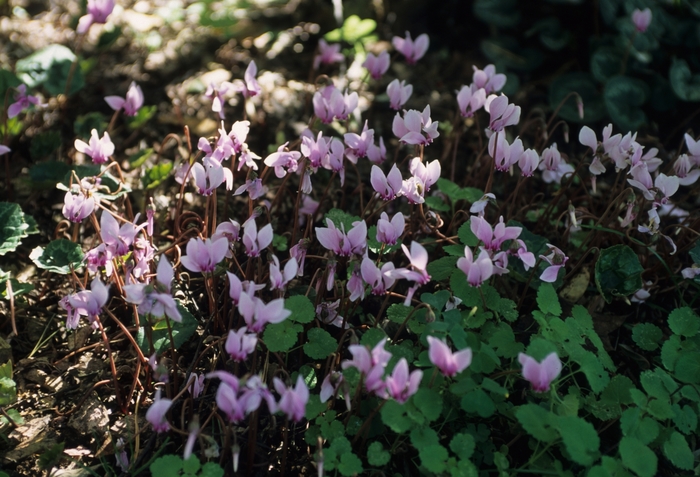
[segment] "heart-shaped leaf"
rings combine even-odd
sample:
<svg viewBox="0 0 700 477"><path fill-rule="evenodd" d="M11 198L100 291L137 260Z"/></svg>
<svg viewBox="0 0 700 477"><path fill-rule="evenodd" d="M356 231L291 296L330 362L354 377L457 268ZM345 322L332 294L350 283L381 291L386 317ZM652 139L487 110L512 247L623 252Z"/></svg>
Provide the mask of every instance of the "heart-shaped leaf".
<svg viewBox="0 0 700 477"><path fill-rule="evenodd" d="M648 95L648 88L644 82L638 79L620 75L612 77L606 84L603 95L608 112L612 120L618 127L624 131L635 131L640 127L647 122L646 115L640 107L644 104Z"/></svg>

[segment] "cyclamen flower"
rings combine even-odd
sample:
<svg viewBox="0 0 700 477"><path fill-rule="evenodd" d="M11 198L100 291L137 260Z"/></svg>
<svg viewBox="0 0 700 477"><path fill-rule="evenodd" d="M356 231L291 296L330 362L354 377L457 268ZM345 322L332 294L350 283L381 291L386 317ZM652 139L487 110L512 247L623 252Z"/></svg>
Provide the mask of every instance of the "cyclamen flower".
<svg viewBox="0 0 700 477"><path fill-rule="evenodd" d="M418 390L423 374L422 370L414 370L409 376L408 365L406 358L401 358L394 368L392 374L385 379L385 388L384 395L395 399L398 403L403 404Z"/></svg>
<svg viewBox="0 0 700 477"><path fill-rule="evenodd" d="M140 87L134 82L132 82L128 90L125 98L117 96L108 96L104 98L105 100L112 109L116 111L123 109L126 116L135 116L143 105L144 101L144 96Z"/></svg>
<svg viewBox="0 0 700 477"><path fill-rule="evenodd" d="M316 237L323 247L334 252L338 256L349 256L355 254L362 255L366 247L367 231L367 227L364 220L358 221L353 223L353 228L346 233L342 223L340 229L337 228L331 219L326 219L328 227L325 228L315 227Z"/></svg>
<svg viewBox="0 0 700 477"><path fill-rule="evenodd" d="M205 156L202 163L197 162L193 165L191 170L193 179L197 188L198 192L204 196L209 196L222 184L226 181L226 189L231 190L233 182L233 176L231 170L225 167L215 159L211 157Z"/></svg>
<svg viewBox="0 0 700 477"><path fill-rule="evenodd" d="M209 273L213 272L217 264L221 262L224 258L229 249L229 244L227 239L224 237L213 241L210 239L191 238L188 243L186 249L186 255L181 257L181 262L184 267L193 272L205 273Z"/></svg>
<svg viewBox="0 0 700 477"><path fill-rule="evenodd" d="M345 144L348 146L345 151L345 155L353 164L357 164L358 159L366 156L369 148L373 143L374 139L374 129L368 129L368 123L366 120L361 135L354 133L345 133L344 138Z"/></svg>
<svg viewBox="0 0 700 477"><path fill-rule="evenodd" d="M403 180L400 172L394 163L388 175L385 176L381 168L376 165L372 165L370 181L374 189L383 200L392 200L400 194L403 184Z"/></svg>
<svg viewBox="0 0 700 477"><path fill-rule="evenodd" d="M8 153L12 151L11 150L9 147L2 145L0 145L0 155L3 155Z"/></svg>
<svg viewBox="0 0 700 477"><path fill-rule="evenodd" d="M474 73L473 74L473 84L478 88L484 88L486 95L488 95L500 91L506 83L506 75L497 73L494 65L489 63L482 71L475 66L473 66Z"/></svg>
<svg viewBox="0 0 700 477"><path fill-rule="evenodd" d="M405 112L403 119L397 112L392 124L392 131L397 138L403 143L415 145L429 145L435 138L439 137L438 126L438 122L433 122L430 117L430 107L428 104L422 112L411 110Z"/></svg>
<svg viewBox="0 0 700 477"><path fill-rule="evenodd" d="M26 94L26 90L27 88L25 84L21 84L16 88L17 92L14 97L15 101L14 103L10 104L7 111L8 119L14 118L22 111L33 105L39 106L41 101L35 96Z"/></svg>
<svg viewBox="0 0 700 477"><path fill-rule="evenodd" d="M77 329L79 322L80 316L86 316L92 325L97 325L96 321L102 309L107 302L109 294L108 289L101 281L98 276L91 283L91 289L82 291L66 296L60 300L59 304L68 314L66 324L66 329Z"/></svg>
<svg viewBox="0 0 700 477"><path fill-rule="evenodd" d="M242 240L246 250L246 254L250 257L256 257L272 243L273 235L272 225L268 224L258 231L255 220L250 220L244 224L244 231Z"/></svg>
<svg viewBox="0 0 700 477"><path fill-rule="evenodd" d="M286 414L288 419L298 423L304 418L306 406L309 398L309 390L305 383L303 377L299 374L297 380L295 387L286 387L282 381L275 377L273 381L275 389L281 396L278 405L278 409Z"/></svg>
<svg viewBox="0 0 700 477"><path fill-rule="evenodd" d="M113 11L115 4L114 0L88 0L87 5L87 14L80 18L76 30L77 34L83 34L87 32L92 24L102 24L106 23L107 18Z"/></svg>
<svg viewBox="0 0 700 477"><path fill-rule="evenodd" d="M307 128L302 134L301 138L302 142L300 148L301 154L308 159L312 168L316 169L322 166L325 158L329 152L329 142L323 137L323 133L319 131L318 136L314 138L313 133Z"/></svg>
<svg viewBox="0 0 700 477"><path fill-rule="evenodd" d="M76 138L74 145L75 149L80 152L89 156L95 164L102 164L108 161L109 157L114 154L115 148L108 133L104 132L103 136L100 140L96 129L92 129L89 144Z"/></svg>
<svg viewBox="0 0 700 477"><path fill-rule="evenodd" d="M341 62L345 59L344 55L340 51L341 45L337 43L330 45L323 39L320 39L318 45L319 53L314 58L313 69L317 70L321 64L329 65L335 63Z"/></svg>
<svg viewBox="0 0 700 477"><path fill-rule="evenodd" d="M241 362L245 360L255 349L257 342L257 335L248 332L247 326L244 326L237 331L230 330L225 345L225 349L226 351L234 361Z"/></svg>
<svg viewBox="0 0 700 477"><path fill-rule="evenodd" d="M407 30L405 39L397 36L393 37L392 42L393 46L401 53L405 56L407 63L411 65L415 64L418 60L424 56L428 49L429 45L429 38L427 34L421 34L413 41L410 34Z"/></svg>
<svg viewBox="0 0 700 477"><path fill-rule="evenodd" d="M389 96L391 108L398 111L408 100L412 96L413 86L402 81L400 83L398 79L394 79L387 87L387 95Z"/></svg>
<svg viewBox="0 0 700 477"><path fill-rule="evenodd" d="M384 295L393 286L395 279L391 277L389 272L395 269L394 265L391 261L386 263L379 269L372 260L365 256L362 261L361 266L361 272L362 280L371 286L373 295Z"/></svg>
<svg viewBox="0 0 700 477"><path fill-rule="evenodd" d="M686 133L684 137L688 151L688 155L693 162L696 166L700 166L700 139L696 141L690 135Z"/></svg>
<svg viewBox="0 0 700 477"><path fill-rule="evenodd" d="M483 242L486 249L492 251L496 251L500 250L502 244L507 240L512 240L518 238L522 231L522 227L506 226L501 215L497 225L493 228L483 217L473 216L471 220L470 228L476 237Z"/></svg>
<svg viewBox="0 0 700 477"><path fill-rule="evenodd" d="M540 258L550 264L539 277L542 281L551 283L556 282L559 270L565 265L569 258L558 248L551 244L547 244L551 253L546 256L540 255Z"/></svg>
<svg viewBox="0 0 700 477"><path fill-rule="evenodd" d="M441 166L439 160L434 160L430 162L423 163L419 157L414 157L409 163L409 172L420 179L424 188L423 193L428 192L433 184L437 182L441 174Z"/></svg>
<svg viewBox="0 0 700 477"><path fill-rule="evenodd" d="M277 152L270 154L264 161L265 164L270 167L274 167L275 175L279 178L283 178L288 173L296 172L298 168L298 162L301 156L301 153L297 151L289 151L285 149L289 142L286 142L278 148Z"/></svg>
<svg viewBox="0 0 700 477"><path fill-rule="evenodd" d="M79 223L91 214L95 207L95 199L91 196L87 197L82 193L75 195L68 191L64 197L64 205L62 211L64 216L74 223Z"/></svg>
<svg viewBox="0 0 700 477"><path fill-rule="evenodd" d="M239 195L245 192L248 192L250 200L254 200L262 196L268 192L268 188L262 184L262 181L259 177L254 179L247 179L245 183L237 189L233 194L234 196Z"/></svg>
<svg viewBox="0 0 700 477"><path fill-rule="evenodd" d="M643 33L647 30L651 22L652 18L652 13L649 7L644 9L645 10L635 9L632 14L632 21L635 27L638 32Z"/></svg>
<svg viewBox="0 0 700 477"><path fill-rule="evenodd" d="M370 392L374 392L381 395L385 385L383 379L384 369L393 355L384 349L386 338L383 338L370 352L366 346L360 345L351 345L347 348L353 356L353 360L346 360L341 363L342 370L350 367L356 367L364 376L365 388Z"/></svg>
<svg viewBox="0 0 700 477"><path fill-rule="evenodd" d="M315 93L312 100L314 108L314 113L324 124L330 124L334 118L345 121L358 105L359 99L357 92L349 93L341 93L334 85L329 85Z"/></svg>
<svg viewBox="0 0 700 477"><path fill-rule="evenodd" d="M238 308L239 312L243 316L249 330L255 333L261 333L267 323L279 323L285 320L292 312L284 308L284 300L281 298L275 299L266 304L259 298L250 296L247 292L242 292L239 299Z"/></svg>
<svg viewBox="0 0 700 477"><path fill-rule="evenodd" d="M472 117L474 113L483 107L485 103L487 94L485 89L477 87L474 83L469 86L462 86L462 87L457 94L457 100L461 116L464 117Z"/></svg>
<svg viewBox="0 0 700 477"><path fill-rule="evenodd" d="M518 124L521 112L521 107L508 103L508 97L503 94L499 96L491 95L485 100L484 108L490 115L489 129L495 132L501 132L505 127Z"/></svg>
<svg viewBox="0 0 700 477"><path fill-rule="evenodd" d="M350 293L349 300L354 302L358 299L363 300L365 295L365 284L362 278L360 267L356 263L350 277L347 282L346 287Z"/></svg>
<svg viewBox="0 0 700 477"><path fill-rule="evenodd" d="M519 353L518 359L523 367L522 371L523 377L531 383L532 387L535 392L545 392L549 390L551 382L561 373L562 365L557 353L553 352L544 358L541 363L536 361L535 359L523 353Z"/></svg>
<svg viewBox="0 0 700 477"><path fill-rule="evenodd" d="M283 272L280 271L280 264L278 258L274 255L272 256L273 262L269 265L270 277L270 290L282 289L297 275L298 267L297 261L294 259L289 259L284 268Z"/></svg>
<svg viewBox="0 0 700 477"><path fill-rule="evenodd" d="M494 274L494 264L487 250L481 249L478 258L474 260L472 252L469 246L465 246L464 252L465 256L458 259L457 266L461 271L465 273L467 280L471 286L478 288Z"/></svg>
<svg viewBox="0 0 700 477"><path fill-rule="evenodd" d="M447 377L453 377L460 373L470 365L472 360L472 352L470 348L466 348L460 351L453 353L444 341L429 335L427 338L429 345L429 360Z"/></svg>
<svg viewBox="0 0 700 477"><path fill-rule="evenodd" d="M390 65L390 54L386 51L382 51L377 57L372 53L368 53L365 61L362 66L364 66L369 72L371 77L376 80L380 79L382 75L386 73Z"/></svg>
<svg viewBox="0 0 700 477"><path fill-rule="evenodd" d="M156 392L155 400L146 413L146 419L157 433L166 432L171 428L167 420L166 415L170 408L173 402L169 399L161 398L161 392L159 388Z"/></svg>
<svg viewBox="0 0 700 477"><path fill-rule="evenodd" d="M700 169L693 169L693 165L688 154L681 154L674 163L674 171L679 180L679 185L685 185L683 186L693 185L700 177Z"/></svg>
<svg viewBox="0 0 700 477"><path fill-rule="evenodd" d="M130 223L126 222L120 227L116 219L106 210L101 214L100 226L101 228L100 233L102 240L107 246L112 254L119 256L127 254L130 246L133 242L138 231L142 227L137 227Z"/></svg>
<svg viewBox="0 0 700 477"><path fill-rule="evenodd" d="M383 138L381 136L379 139L379 145L373 144L368 148L367 153L367 159L374 164L381 164L386 158L386 149Z"/></svg>
<svg viewBox="0 0 700 477"><path fill-rule="evenodd" d="M174 270L172 266L165 256L161 256L157 269L154 283L149 284L141 283L124 285L125 298L126 302L138 305L138 314L149 315L155 318L161 318L166 316L176 322L181 322L182 318L181 314L177 307L177 303L171 294L171 283L174 278Z"/></svg>
<svg viewBox="0 0 700 477"><path fill-rule="evenodd" d="M401 212L396 213L390 222L387 212L382 212L380 218L377 223L377 233L376 240L387 245L395 245L400 237L403 233L405 225L405 218Z"/></svg>
<svg viewBox="0 0 700 477"><path fill-rule="evenodd" d="M245 71L243 81L237 80L233 82L234 89L242 94L246 98L252 97L258 95L262 90L256 78L257 72L257 68L255 61L251 61Z"/></svg>
<svg viewBox="0 0 700 477"><path fill-rule="evenodd" d="M408 290L404 305L409 306L413 295L419 286L423 285L429 282L431 278L427 271L427 265L429 257L427 252L423 246L418 242L414 240L411 244L410 253L408 248L405 244L401 244L402 249L408 258L410 263L411 271L407 268L400 268L393 270L389 270L384 273L390 277L396 279L406 279L415 282L415 285Z"/></svg>
<svg viewBox="0 0 700 477"><path fill-rule="evenodd" d="M225 103L225 96L228 91L233 88L233 84L227 81L223 81L218 87L215 83L210 83L205 92L204 95L212 100L212 111L218 113L221 120L225 119L224 107Z"/></svg>
<svg viewBox="0 0 700 477"><path fill-rule="evenodd" d="M518 165L521 170L523 177L531 177L537 169L540 161L540 157L537 152L532 149L528 149L523 152L518 160Z"/></svg>

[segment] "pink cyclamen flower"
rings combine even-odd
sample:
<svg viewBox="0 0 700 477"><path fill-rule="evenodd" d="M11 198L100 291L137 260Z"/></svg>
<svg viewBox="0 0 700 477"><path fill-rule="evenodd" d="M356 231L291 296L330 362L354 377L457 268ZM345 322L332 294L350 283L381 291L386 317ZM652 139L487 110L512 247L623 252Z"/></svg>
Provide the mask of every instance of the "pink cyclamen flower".
<svg viewBox="0 0 700 477"><path fill-rule="evenodd" d="M518 124L521 112L521 107L508 103L508 97L503 94L499 96L491 95L485 100L484 108L490 115L489 129L495 132L501 132L505 127Z"/></svg>
<svg viewBox="0 0 700 477"><path fill-rule="evenodd" d="M384 201L392 200L400 194L403 184L403 180L400 172L395 163L391 169L388 175L385 176L379 165L372 165L370 181L374 189Z"/></svg>
<svg viewBox="0 0 700 477"><path fill-rule="evenodd" d="M385 379L385 396L391 397L401 404L405 403L412 395L416 393L422 379L423 373L421 370L415 370L409 375L407 359L401 358L394 368L392 374Z"/></svg>
<svg viewBox="0 0 700 477"><path fill-rule="evenodd" d="M210 83L204 94L207 97L212 99L212 111L218 113L221 120L225 119L224 106L226 102L225 100L225 96L228 91L233 88L233 84L227 81L223 81L218 87L215 83Z"/></svg>
<svg viewBox="0 0 700 477"><path fill-rule="evenodd" d="M400 237L403 233L405 226L405 218L401 212L397 212L390 221L387 213L382 211L380 218L377 223L377 233L376 240L387 245L395 245Z"/></svg>
<svg viewBox="0 0 700 477"><path fill-rule="evenodd" d="M288 142L287 142L279 146L277 151L269 155L264 161L265 164L270 167L274 167L275 175L279 178L283 178L288 173L296 172L298 168L298 162L301 157L301 153L298 151L288 151L287 148Z"/></svg>
<svg viewBox="0 0 700 477"><path fill-rule="evenodd" d="M550 264L539 277L542 281L551 283L556 282L559 270L566 264L568 257L558 248L550 244L546 244L550 251L550 254L546 256L540 254L540 258Z"/></svg>
<svg viewBox="0 0 700 477"><path fill-rule="evenodd" d="M473 66L474 73L473 74L473 84L478 88L483 88L487 95L500 91L505 84L507 79L505 74L496 73L495 65L489 63L482 71L475 66Z"/></svg>
<svg viewBox="0 0 700 477"><path fill-rule="evenodd" d="M349 133L344 134L344 140L347 147L345 151L346 156L351 163L357 164L358 159L366 156L368 150L373 143L374 139L374 130L368 128L368 123L366 120L361 134Z"/></svg>
<svg viewBox="0 0 700 477"><path fill-rule="evenodd" d="M357 92L349 93L347 91L343 94L334 85L329 85L315 93L312 100L314 108L314 113L324 124L330 124L334 118L345 121L358 105L359 99Z"/></svg>
<svg viewBox="0 0 700 477"><path fill-rule="evenodd" d="M331 219L326 219L328 227L325 228L315 227L316 236L321 245L328 250L333 251L336 255L343 256L349 256L355 254L362 255L366 247L367 227L364 220L353 223L353 228L346 233L343 223L340 229L337 228Z"/></svg>
<svg viewBox="0 0 700 477"><path fill-rule="evenodd" d="M104 132L103 136L100 140L96 129L92 129L91 133L91 137L88 144L79 139L75 139L74 146L76 150L90 157L95 164L102 164L108 161L109 157L114 154L115 148L108 133Z"/></svg>
<svg viewBox="0 0 700 477"><path fill-rule="evenodd" d="M225 345L225 349L234 361L241 362L245 360L255 349L257 342L257 335L248 332L247 326L243 326L237 331L230 330Z"/></svg>
<svg viewBox="0 0 700 477"><path fill-rule="evenodd" d="M377 295L384 295L393 286L395 279L390 276L388 272L395 269L394 265L391 261L386 263L380 268L375 265L374 261L365 256L362 261L361 266L361 274L362 278L372 289L372 294Z"/></svg>
<svg viewBox="0 0 700 477"><path fill-rule="evenodd" d="M9 147L2 145L0 145L0 155L3 155L8 153L12 151L11 150Z"/></svg>
<svg viewBox="0 0 700 477"><path fill-rule="evenodd" d="M18 115L22 111L28 108L32 105L40 106L40 100L35 96L25 94L27 88L25 84L21 84L16 88L17 92L14 98L15 102L9 105L7 112L9 120L10 119Z"/></svg>
<svg viewBox="0 0 700 477"><path fill-rule="evenodd" d="M278 258L274 255L272 257L274 263L270 263L269 270L271 286L270 284L270 290L274 290L278 289L281 290L297 275L298 269L298 264L296 260L292 258L289 259L285 265L283 271L280 270L280 263Z"/></svg>
<svg viewBox="0 0 700 477"><path fill-rule="evenodd" d="M171 283L174 278L174 270L172 266L165 256L161 256L158 265L154 282L150 284L140 283L124 285L125 298L126 302L138 305L138 313L145 315L149 315L155 318L161 318L165 316L177 322L181 322L182 318L181 314L177 307L177 303L171 294Z"/></svg>
<svg viewBox="0 0 700 477"><path fill-rule="evenodd" d="M408 100L411 97L413 89L412 85L408 84L404 81L399 82L399 79L394 79L387 87L387 95L389 96L391 108L398 111Z"/></svg>
<svg viewBox="0 0 700 477"><path fill-rule="evenodd" d="M376 80L380 79L382 75L386 73L390 65L390 54L386 51L382 51L377 57L372 53L368 53L365 61L363 65L369 72L371 77Z"/></svg>
<svg viewBox="0 0 700 477"><path fill-rule="evenodd" d="M496 251L500 250L501 246L505 241L515 239L519 237L522 231L522 227L506 226L501 215L498 223L494 228L482 217L476 216L472 216L470 227L475 236L483 242L486 249L492 251Z"/></svg>
<svg viewBox="0 0 700 477"><path fill-rule="evenodd" d="M205 374L193 374L188 388L191 395L195 399L201 395L204 389L204 384Z"/></svg>
<svg viewBox="0 0 700 477"><path fill-rule="evenodd" d="M299 422L304 418L306 406L309 398L309 391L304 381L303 377L299 374L295 387L286 387L282 381L276 377L273 379L274 387L281 397L278 403L278 409L286 414L288 419Z"/></svg>
<svg viewBox="0 0 700 477"><path fill-rule="evenodd" d="M292 312L284 307L284 300L281 298L275 299L266 304L261 299L251 296L247 292L242 292L239 298L238 309L241 315L243 316L249 330L255 333L261 333L267 323L280 323L290 316Z"/></svg>
<svg viewBox="0 0 700 477"><path fill-rule="evenodd" d="M321 64L329 65L334 63L338 63L343 61L345 57L340 51L341 45L337 43L329 45L324 39L320 39L318 45L319 53L314 58L313 69L317 70Z"/></svg>
<svg viewBox="0 0 700 477"><path fill-rule="evenodd" d="M95 207L95 199L91 196L88 197L82 193L75 195L68 191L64 197L64 205L62 211L64 216L70 220L71 222L78 223L82 221L92 213Z"/></svg>
<svg viewBox="0 0 700 477"><path fill-rule="evenodd" d="M469 246L465 246L464 252L465 256L458 259L457 263L457 267L465 273L467 280L472 287L480 287L483 282L489 279L494 274L494 264L487 250L482 248L476 260L474 260L472 252Z"/></svg>
<svg viewBox="0 0 700 477"><path fill-rule="evenodd" d="M368 148L367 153L367 158L374 164L381 164L386 158L386 148L384 142L383 137L379 137L379 145L373 144Z"/></svg>
<svg viewBox="0 0 700 477"><path fill-rule="evenodd" d="M139 228L130 223L126 222L120 227L117 221L112 214L105 210L101 215L100 226L100 234L103 241L114 255L121 256L127 254L130 246L134 240Z"/></svg>
<svg viewBox="0 0 700 477"><path fill-rule="evenodd" d="M523 177L531 177L534 173L538 166L540 161L540 157L534 149L528 149L523 152L518 160L518 165L521 170Z"/></svg>
<svg viewBox="0 0 700 477"><path fill-rule="evenodd" d="M92 24L102 24L106 23L107 18L113 11L115 4L115 0L87 0L87 14L80 18L76 30L77 34L83 34L87 32Z"/></svg>
<svg viewBox="0 0 700 477"><path fill-rule="evenodd" d="M347 348L353 356L353 360L346 360L341 363L342 370L350 367L356 367L365 377L365 387L370 392L381 393L385 386L383 379L384 369L393 355L384 349L386 338L377 343L371 351L366 346L360 345L351 345Z"/></svg>
<svg viewBox="0 0 700 477"><path fill-rule="evenodd" d="M233 182L233 175L230 169L225 167L218 161L214 158L209 156L205 156L202 163L196 162L191 169L193 179L198 192L204 196L210 196L219 186L225 182L227 190L231 190Z"/></svg>
<svg viewBox="0 0 700 477"><path fill-rule="evenodd" d="M648 28L651 22L652 18L652 13L649 7L644 9L645 10L635 9L632 14L632 21L636 29L640 33L644 33Z"/></svg>
<svg viewBox="0 0 700 477"><path fill-rule="evenodd" d="M403 143L415 145L427 145L433 142L433 140L439 136L438 127L438 122L433 122L430 117L431 111L428 104L421 113L416 110L405 111L403 119L398 111L392 122L392 131L397 138Z"/></svg>
<svg viewBox="0 0 700 477"><path fill-rule="evenodd" d="M423 163L420 157L414 157L409 163L409 172L414 176L420 179L422 183L422 187L424 188L423 194L429 191L432 185L436 183L440 177L441 173L441 166L439 160L434 160L430 162Z"/></svg>
<svg viewBox="0 0 700 477"><path fill-rule="evenodd" d="M486 89L477 87L474 83L470 85L462 87L457 94L457 100L461 116L464 117L472 117L474 113L484 106L486 99Z"/></svg>
<svg viewBox="0 0 700 477"><path fill-rule="evenodd" d="M273 234L272 225L268 224L258 231L255 220L250 220L245 223L242 241L246 249L246 254L250 257L256 257L273 242Z"/></svg>
<svg viewBox="0 0 700 477"><path fill-rule="evenodd" d="M519 353L518 359L523 367L522 371L523 377L531 383L532 387L535 392L545 392L549 390L551 382L559 375L562 369L562 364L556 352L552 352L544 358L541 363L536 361L535 359L523 353Z"/></svg>
<svg viewBox="0 0 700 477"><path fill-rule="evenodd" d="M413 41L410 34L407 30L406 34L406 38L402 38L395 35L392 40L392 44L398 51L404 55L408 64L415 64L418 60L424 56L428 49L429 45L429 38L427 34L421 34Z"/></svg>
<svg viewBox="0 0 700 477"><path fill-rule="evenodd" d="M96 327L97 325L96 321L102 309L108 301L109 294L108 287L104 285L98 277L91 282L91 289L78 292L67 296L60 300L59 305L66 310L68 314L66 324L66 329L77 329L79 322L80 316L86 316L90 322Z"/></svg>
<svg viewBox="0 0 700 477"><path fill-rule="evenodd" d="M146 419L157 433L166 432L171 428L167 420L166 415L170 408L173 402L169 399L161 398L161 393L159 388L156 392L155 400L146 413Z"/></svg>
<svg viewBox="0 0 700 477"><path fill-rule="evenodd" d="M116 111L123 109L126 116L135 116L143 105L144 101L144 96L140 87L134 82L132 82L124 98L117 96L108 96L104 98L105 100L112 109Z"/></svg>
<svg viewBox="0 0 700 477"><path fill-rule="evenodd" d="M259 94L262 90L256 78L257 72L257 68L255 61L251 61L245 71L243 80L237 80L233 83L235 90L243 94L245 98L253 97Z"/></svg>
<svg viewBox="0 0 700 477"><path fill-rule="evenodd" d="M188 243L186 249L186 255L181 257L181 264L190 271L202 273L209 273L213 272L217 264L223 260L229 248L228 240L223 236L215 241L208 239L192 238Z"/></svg>
<svg viewBox="0 0 700 477"><path fill-rule="evenodd" d="M472 352L470 348L466 348L460 351L453 353L447 344L442 340L432 336L428 336L427 340L429 344L429 360L440 370L442 374L448 377L453 377L460 373L470 365L472 360Z"/></svg>

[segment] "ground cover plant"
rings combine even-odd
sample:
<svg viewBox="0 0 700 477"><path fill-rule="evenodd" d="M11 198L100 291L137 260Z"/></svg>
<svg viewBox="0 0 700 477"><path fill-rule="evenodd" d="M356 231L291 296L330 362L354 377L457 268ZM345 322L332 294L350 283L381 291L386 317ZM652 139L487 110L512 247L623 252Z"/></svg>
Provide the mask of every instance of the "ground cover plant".
<svg viewBox="0 0 700 477"><path fill-rule="evenodd" d="M98 0L79 6L57 6L33 17L28 5L14 5L3 23L10 46L0 58L1 144L6 201L0 203L0 260L4 345L0 351L0 431L3 459L0 475L57 475L70 468L88 475L218 476L227 475L485 475L640 476L697 474L697 432L700 397L700 257L698 195L700 126L696 120L697 54L680 39L661 36L675 17L697 27L699 14L693 6L617 1L588 13L602 22L587 66L537 78L538 68L564 49L574 57L577 31L562 27L564 6L546 3L538 23L507 1L473 1L474 24L489 23L472 61L450 60L449 31L440 36L424 23L399 20L402 9L280 2L267 5L201 2L154 6ZM53 21L64 26L63 37L46 46L22 35ZM517 49L508 29L517 30L554 53ZM673 55L659 45L671 41Z"/></svg>

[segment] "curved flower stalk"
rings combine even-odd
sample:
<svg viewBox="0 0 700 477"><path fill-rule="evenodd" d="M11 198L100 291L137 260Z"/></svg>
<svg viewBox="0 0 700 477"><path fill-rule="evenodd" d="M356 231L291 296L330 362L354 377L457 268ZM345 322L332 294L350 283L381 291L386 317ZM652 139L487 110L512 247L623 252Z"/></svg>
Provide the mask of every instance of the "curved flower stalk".
<svg viewBox="0 0 700 477"><path fill-rule="evenodd" d="M551 382L558 377L562 369L562 364L556 352L552 352L543 359L542 362L537 362L534 358L523 353L519 353L518 359L523 367L522 371L523 377L531 383L532 387L535 392L545 392L549 390Z"/></svg>

